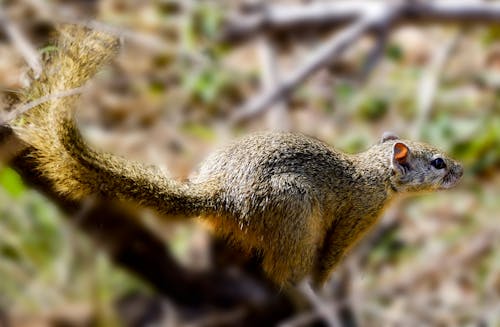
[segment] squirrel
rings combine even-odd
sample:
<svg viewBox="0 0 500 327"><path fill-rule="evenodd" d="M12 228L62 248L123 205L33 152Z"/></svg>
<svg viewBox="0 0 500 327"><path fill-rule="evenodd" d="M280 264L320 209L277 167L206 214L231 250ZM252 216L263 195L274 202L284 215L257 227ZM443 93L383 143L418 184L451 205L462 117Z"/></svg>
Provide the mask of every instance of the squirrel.
<svg viewBox="0 0 500 327"><path fill-rule="evenodd" d="M52 99L33 108L11 124L21 139L34 149L33 156L41 173L50 178L57 190L71 199L80 199L93 194L104 197L135 202L139 205L151 208L166 216L197 217L212 226L215 233L238 243L242 249L253 251L260 256L263 270L279 286L289 286L309 276L316 287L323 284L346 253L375 224L385 208L398 194L445 189L455 186L463 174L462 166L432 146L414 141L400 139L392 133L385 133L379 143L359 154L344 154L319 140L299 133L285 132L262 132L248 135L211 154L200 166L196 175L186 182L177 181L169 177L163 170L91 148L81 135L74 117L78 96L73 95ZM62 30L57 49L47 61L42 76L28 87L22 100L27 101L81 86L107 62L112 58L117 48L117 40L108 34L74 26L65 26Z"/></svg>

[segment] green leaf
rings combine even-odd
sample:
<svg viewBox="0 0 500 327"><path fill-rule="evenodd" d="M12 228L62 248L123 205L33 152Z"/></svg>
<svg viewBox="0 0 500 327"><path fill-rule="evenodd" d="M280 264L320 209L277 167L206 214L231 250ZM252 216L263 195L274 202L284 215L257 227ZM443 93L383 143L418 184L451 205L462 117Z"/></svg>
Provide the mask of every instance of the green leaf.
<svg viewBox="0 0 500 327"><path fill-rule="evenodd" d="M348 101L353 95L354 97L355 92L354 88L350 85L346 83L339 83L336 87L335 89L335 93L338 98L342 101Z"/></svg>
<svg viewBox="0 0 500 327"><path fill-rule="evenodd" d="M44 47L39 49L39 53L42 55L44 54L53 52L58 50L57 46L53 45L48 45Z"/></svg>
<svg viewBox="0 0 500 327"><path fill-rule="evenodd" d="M4 188L10 195L16 198L20 196L25 192L26 188L21 179L19 175L12 169L8 167L5 167L0 170L0 186Z"/></svg>
<svg viewBox="0 0 500 327"><path fill-rule="evenodd" d="M359 105L358 110L359 115L364 119L370 121L376 121L384 117L388 110L389 104L387 100L379 97L369 98L364 101Z"/></svg>
<svg viewBox="0 0 500 327"><path fill-rule="evenodd" d="M185 132L201 139L208 140L213 140L215 137L214 131L211 129L201 124L189 124L182 127Z"/></svg>
<svg viewBox="0 0 500 327"><path fill-rule="evenodd" d="M386 52L387 57L394 61L396 61L398 62L402 60L404 56L404 54L402 48L398 45L393 43L388 45Z"/></svg>

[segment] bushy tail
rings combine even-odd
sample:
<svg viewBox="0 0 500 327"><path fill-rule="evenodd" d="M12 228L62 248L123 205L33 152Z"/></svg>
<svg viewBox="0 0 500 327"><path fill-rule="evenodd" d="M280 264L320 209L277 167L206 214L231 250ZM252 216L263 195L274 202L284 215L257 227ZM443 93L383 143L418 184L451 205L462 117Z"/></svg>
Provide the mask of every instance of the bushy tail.
<svg viewBox="0 0 500 327"><path fill-rule="evenodd" d="M142 205L151 207L163 213L189 216L201 213L207 206L207 195L200 191L196 186L179 183L171 179L159 169L128 161L120 157L97 151L89 147L82 137L72 116L79 96L73 96L56 97L31 109L12 124L14 129L21 139L33 147L33 158L37 161L41 173L53 181L54 187L68 197L78 199L94 194L106 197L134 201ZM115 55L117 47L117 39L104 33L75 26L65 26L61 30L57 48L45 64L42 76L26 90L23 101L28 102L49 95L57 94L81 86Z"/></svg>

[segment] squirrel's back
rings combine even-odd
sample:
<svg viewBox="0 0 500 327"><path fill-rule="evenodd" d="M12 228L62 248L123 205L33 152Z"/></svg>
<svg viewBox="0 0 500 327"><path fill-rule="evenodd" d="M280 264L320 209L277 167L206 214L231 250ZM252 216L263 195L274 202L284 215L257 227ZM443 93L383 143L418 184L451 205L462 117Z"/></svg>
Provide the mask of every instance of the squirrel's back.
<svg viewBox="0 0 500 327"><path fill-rule="evenodd" d="M346 180L354 176L352 163L349 156L334 149L322 141L299 133L283 132L259 132L245 137L234 142L211 154L201 165L198 174L191 180L195 184L216 180L218 199L219 205L233 212L237 216L242 219L252 211L260 211L265 202L269 203L275 200L287 200L287 194L285 190L301 192L315 198L318 202L324 202L325 197L333 195L332 190L339 192L347 185ZM283 194L277 195L278 190L283 190ZM277 194L273 199L270 194Z"/></svg>
<svg viewBox="0 0 500 327"><path fill-rule="evenodd" d="M271 176L286 175L297 175L318 186L331 176L330 171L336 167L349 170L349 161L348 156L334 149L325 143L319 140L300 133L284 132L258 132L244 137L229 144L211 154L201 165L198 174L193 178L193 182L201 182L216 177L224 183L223 188L237 186L241 184L264 182ZM338 169L341 174L345 170Z"/></svg>

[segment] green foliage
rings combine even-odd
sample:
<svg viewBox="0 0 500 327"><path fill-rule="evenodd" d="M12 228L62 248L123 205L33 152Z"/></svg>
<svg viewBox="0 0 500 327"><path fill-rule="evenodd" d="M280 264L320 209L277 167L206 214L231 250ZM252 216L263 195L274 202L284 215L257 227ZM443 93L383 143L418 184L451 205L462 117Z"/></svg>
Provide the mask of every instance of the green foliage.
<svg viewBox="0 0 500 327"><path fill-rule="evenodd" d="M386 51L386 56L390 59L394 61L400 61L404 58L404 54L402 48L398 45L394 43L392 43L388 45Z"/></svg>
<svg viewBox="0 0 500 327"><path fill-rule="evenodd" d="M165 84L160 81L152 81L149 83L148 90L150 95L154 97L163 95L166 89L166 88Z"/></svg>
<svg viewBox="0 0 500 327"><path fill-rule="evenodd" d="M189 74L184 77L183 84L184 88L196 99L206 104L213 104L224 92L230 85L230 76L224 72L213 67L203 69L199 72Z"/></svg>
<svg viewBox="0 0 500 327"><path fill-rule="evenodd" d="M97 319L107 326L115 319L112 315L111 305L118 296L135 289L145 289L142 285L132 278L112 265L105 254L96 251L95 246L75 231L73 226L67 223L57 208L36 192L27 189L17 174L11 168L3 168L0 172L0 306L5 309L20 309L34 313L39 312L48 307L55 308L70 303L87 302L90 298L97 306Z"/></svg>
<svg viewBox="0 0 500 327"><path fill-rule="evenodd" d="M383 98L379 97L375 97L373 98L367 98L362 101L359 105L358 109L358 113L362 119L370 121L376 121L382 119L388 111L389 104L387 100Z"/></svg>
<svg viewBox="0 0 500 327"><path fill-rule="evenodd" d="M39 49L40 56L41 55L45 55L58 50L57 46L55 45L48 45Z"/></svg>
<svg viewBox="0 0 500 327"><path fill-rule="evenodd" d="M392 230L392 231L385 233L383 238L376 244L373 249L370 253L369 260L371 265L376 266L390 262L394 264L403 259L415 254L416 249L411 247L407 244L404 241L398 234L396 229Z"/></svg>
<svg viewBox="0 0 500 327"><path fill-rule="evenodd" d="M484 174L488 172L493 172L493 170L500 168L500 117L494 117L485 121L480 125L472 138L458 143L454 146L453 151L466 165L470 167L470 171L475 174Z"/></svg>
<svg viewBox="0 0 500 327"><path fill-rule="evenodd" d="M347 83L340 83L336 85L334 92L335 92L335 96L341 101L347 101L352 98L355 93L355 90L352 85L351 85Z"/></svg>
<svg viewBox="0 0 500 327"><path fill-rule="evenodd" d="M500 26L496 25L492 25L494 26L489 27L483 35L483 42L487 45L489 45L495 42L499 42L498 41L500 38Z"/></svg>
<svg viewBox="0 0 500 327"><path fill-rule="evenodd" d="M195 7L194 7L182 30L182 36L183 42L187 47L189 49L199 48L199 44L208 40L212 40L216 38L221 26L223 18L223 12L215 6L210 6L201 4Z"/></svg>
<svg viewBox="0 0 500 327"><path fill-rule="evenodd" d="M183 131L187 133L186 134L194 136L203 140L214 140L216 135L214 131L206 126L201 124L188 124L184 126L183 127Z"/></svg>
<svg viewBox="0 0 500 327"><path fill-rule="evenodd" d="M348 133L337 142L337 146L347 153L357 153L364 150L368 147L370 143L370 139L367 134L359 133Z"/></svg>
<svg viewBox="0 0 500 327"><path fill-rule="evenodd" d="M8 167L0 168L0 186L4 188L12 197L19 197L24 193L26 189L22 182L22 181L18 174L12 169Z"/></svg>

